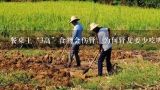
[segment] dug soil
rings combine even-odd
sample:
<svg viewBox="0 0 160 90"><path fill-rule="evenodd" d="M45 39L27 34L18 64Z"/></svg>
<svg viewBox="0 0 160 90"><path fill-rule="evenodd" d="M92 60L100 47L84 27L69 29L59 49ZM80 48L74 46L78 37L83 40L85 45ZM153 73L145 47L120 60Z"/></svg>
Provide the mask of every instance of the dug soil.
<svg viewBox="0 0 160 90"><path fill-rule="evenodd" d="M82 80L86 78L89 78L89 76L85 75L86 76L82 75L82 73L83 71L93 59L97 51L93 50L89 49L91 50L81 50L80 53L81 61L82 63L82 67L78 68L74 67L75 63L75 61L73 62L73 66L70 68L65 68L64 64L65 65L67 61L67 52L69 51L65 51L64 55L59 55L62 53L57 53L55 52L60 52L60 50L49 50L45 55L33 56L28 56L21 52L21 50L14 50L14 52L12 52L9 50L1 50L0 53L0 68L1 72L6 73L12 72L15 71L24 71L30 74L31 75L31 79L38 82L38 84L36 85L29 83L24 84L24 83L18 84L20 83L13 83L6 86L0 86L0 90L12 88L15 90L30 90L34 89L41 90L46 90L46 88L52 86L56 88L57 87L63 86L68 87L72 87L73 85L71 81L72 78L81 78ZM153 61L154 62L156 62L160 61L160 52L158 51L153 51L149 52L145 51L129 51L117 50L113 50L112 55L112 60L121 60L125 59L136 58ZM97 65L95 61L91 69L96 71L97 69Z"/></svg>

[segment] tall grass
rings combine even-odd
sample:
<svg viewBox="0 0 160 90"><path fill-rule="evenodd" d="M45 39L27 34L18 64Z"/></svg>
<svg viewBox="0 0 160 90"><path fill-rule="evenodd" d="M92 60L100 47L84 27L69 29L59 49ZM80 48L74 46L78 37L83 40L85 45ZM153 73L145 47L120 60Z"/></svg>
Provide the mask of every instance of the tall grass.
<svg viewBox="0 0 160 90"><path fill-rule="evenodd" d="M81 20L82 25L84 26L85 30L88 29L89 23L94 22L98 23L103 26L109 27L115 30L160 30L160 10L158 9L150 9L134 7L118 6L112 6L97 4L90 2L82 2L62 1L59 1L55 2L41 2L33 3L29 2L17 3L5 3L7 2L0 3L0 30L61 30L62 32L66 30L71 30L72 28L70 24L69 25L69 20L72 15L74 15L78 16Z"/></svg>

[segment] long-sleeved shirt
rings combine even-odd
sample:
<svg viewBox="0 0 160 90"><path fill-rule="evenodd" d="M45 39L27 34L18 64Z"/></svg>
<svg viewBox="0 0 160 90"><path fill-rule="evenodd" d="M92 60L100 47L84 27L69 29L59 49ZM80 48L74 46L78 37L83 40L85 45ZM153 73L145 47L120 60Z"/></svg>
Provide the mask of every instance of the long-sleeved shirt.
<svg viewBox="0 0 160 90"><path fill-rule="evenodd" d="M111 48L112 46L111 42L110 41L108 28L101 28L98 33L98 36L99 44L102 44L102 47L104 51L105 51Z"/></svg>
<svg viewBox="0 0 160 90"><path fill-rule="evenodd" d="M73 41L72 44L81 44L82 34L83 28L81 24L79 22L78 24L74 26L74 28L72 36Z"/></svg>

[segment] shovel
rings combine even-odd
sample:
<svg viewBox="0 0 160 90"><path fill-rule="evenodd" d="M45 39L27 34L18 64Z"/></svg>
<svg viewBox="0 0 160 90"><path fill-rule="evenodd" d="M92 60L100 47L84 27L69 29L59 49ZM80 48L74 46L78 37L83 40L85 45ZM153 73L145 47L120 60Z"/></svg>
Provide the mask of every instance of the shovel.
<svg viewBox="0 0 160 90"><path fill-rule="evenodd" d="M99 53L97 53L95 57L94 57L92 62L90 64L88 68L83 71L83 75L87 73L93 64L97 57L98 57Z"/></svg>

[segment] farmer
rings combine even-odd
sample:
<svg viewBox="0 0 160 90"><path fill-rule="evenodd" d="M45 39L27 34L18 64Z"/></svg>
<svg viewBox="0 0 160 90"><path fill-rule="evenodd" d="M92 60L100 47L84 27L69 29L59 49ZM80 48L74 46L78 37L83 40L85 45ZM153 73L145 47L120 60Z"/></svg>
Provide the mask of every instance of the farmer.
<svg viewBox="0 0 160 90"><path fill-rule="evenodd" d="M95 32L98 38L99 46L100 48L99 49L100 55L98 61L98 76L102 76L103 68L102 70L103 66L103 62L105 58L106 60L106 64L107 70L109 75L112 75L113 74L112 69L112 65L110 61L111 57L112 46L110 40L110 29L108 28L104 28L99 26L98 24L93 23L91 24L90 25L90 31L91 31Z"/></svg>
<svg viewBox="0 0 160 90"><path fill-rule="evenodd" d="M67 65L67 67L71 67L72 62L73 60L73 56L75 56L77 64L76 66L79 67L81 66L80 58L78 54L79 52L79 47L81 43L82 35L83 28L81 24L77 21L81 20L75 16L72 16L70 22L71 23L72 23L74 27L72 37L72 45L70 53L69 58Z"/></svg>

